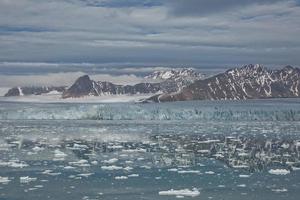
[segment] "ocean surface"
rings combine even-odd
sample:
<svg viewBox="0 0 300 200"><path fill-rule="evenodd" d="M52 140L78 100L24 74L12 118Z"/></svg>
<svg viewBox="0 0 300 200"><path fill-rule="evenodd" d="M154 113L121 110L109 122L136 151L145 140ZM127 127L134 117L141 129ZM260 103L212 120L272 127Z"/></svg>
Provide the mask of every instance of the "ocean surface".
<svg viewBox="0 0 300 200"><path fill-rule="evenodd" d="M300 195L300 99L275 99L271 100L223 101L202 101L153 104L121 103L107 103L103 104L85 103L24 103L0 102L0 200L39 200L48 199L59 200L118 199L123 200L146 199L175 199L180 198L189 199L260 200L277 200L281 199L298 200Z"/></svg>

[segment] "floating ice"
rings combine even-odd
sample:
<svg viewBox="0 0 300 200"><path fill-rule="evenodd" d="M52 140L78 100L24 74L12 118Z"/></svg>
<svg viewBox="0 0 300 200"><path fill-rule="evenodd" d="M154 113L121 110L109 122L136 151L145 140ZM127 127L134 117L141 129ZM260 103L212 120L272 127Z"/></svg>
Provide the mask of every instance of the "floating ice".
<svg viewBox="0 0 300 200"><path fill-rule="evenodd" d="M117 180L121 180L128 179L128 177L126 176L116 176L115 179Z"/></svg>
<svg viewBox="0 0 300 200"><path fill-rule="evenodd" d="M0 183L2 184L6 184L10 182L9 178L7 177L1 177L0 175Z"/></svg>
<svg viewBox="0 0 300 200"><path fill-rule="evenodd" d="M43 188L45 186L41 185L36 185L33 187L38 188Z"/></svg>
<svg viewBox="0 0 300 200"><path fill-rule="evenodd" d="M212 175L216 173L212 171L211 171L206 171L205 174L207 174Z"/></svg>
<svg viewBox="0 0 300 200"><path fill-rule="evenodd" d="M87 160L82 159L77 161L71 162L68 163L71 165L82 167L89 167L90 165Z"/></svg>
<svg viewBox="0 0 300 200"><path fill-rule="evenodd" d="M118 159L116 158L112 158L108 160L104 160L103 163L112 164L118 161Z"/></svg>
<svg viewBox="0 0 300 200"><path fill-rule="evenodd" d="M200 171L198 170L181 170L177 172L180 174L200 174Z"/></svg>
<svg viewBox="0 0 300 200"><path fill-rule="evenodd" d="M270 169L269 172L270 174L277 175L285 175L290 174L290 171L285 169Z"/></svg>
<svg viewBox="0 0 300 200"><path fill-rule="evenodd" d="M167 171L172 172L177 172L179 170L175 168L170 168L172 169L168 169Z"/></svg>
<svg viewBox="0 0 300 200"><path fill-rule="evenodd" d="M238 187L246 187L246 184L240 184L238 185L236 186Z"/></svg>
<svg viewBox="0 0 300 200"><path fill-rule="evenodd" d="M289 191L285 188L280 188L282 189L272 189L271 191L278 193L285 192Z"/></svg>
<svg viewBox="0 0 300 200"><path fill-rule="evenodd" d="M35 178L27 176L22 176L24 177L20 177L20 183L27 183L32 182L37 180L37 178Z"/></svg>
<svg viewBox="0 0 300 200"><path fill-rule="evenodd" d="M7 162L3 161L0 161L0 168L1 166L6 167L21 168L28 167L29 165L22 161L21 162L17 160L11 160Z"/></svg>
<svg viewBox="0 0 300 200"><path fill-rule="evenodd" d="M32 148L33 151L38 152L44 150L44 148L42 147L34 146L36 147Z"/></svg>
<svg viewBox="0 0 300 200"><path fill-rule="evenodd" d="M58 158L63 158L67 156L68 155L58 149L57 148L54 152L54 156Z"/></svg>
<svg viewBox="0 0 300 200"><path fill-rule="evenodd" d="M139 174L131 174L129 175L127 176L129 177L139 177Z"/></svg>
<svg viewBox="0 0 300 200"><path fill-rule="evenodd" d="M77 175L78 176L88 178L90 176L94 174L95 173L82 173Z"/></svg>
<svg viewBox="0 0 300 200"><path fill-rule="evenodd" d="M74 169L76 167L70 166L65 166L64 169L68 169L66 170L70 169Z"/></svg>
<svg viewBox="0 0 300 200"><path fill-rule="evenodd" d="M92 161L91 164L96 165L98 164L98 161Z"/></svg>
<svg viewBox="0 0 300 200"><path fill-rule="evenodd" d="M192 190L186 189L176 190L172 189L165 191L161 191L160 190L159 195L167 195L176 196L180 196L195 197L200 195L200 192L195 188Z"/></svg>
<svg viewBox="0 0 300 200"><path fill-rule="evenodd" d="M61 174L61 172L54 172L51 170L46 170L42 172L41 173L41 174L53 176L56 176Z"/></svg>
<svg viewBox="0 0 300 200"><path fill-rule="evenodd" d="M249 178L250 176L251 175L240 174L239 177L242 178Z"/></svg>
<svg viewBox="0 0 300 200"><path fill-rule="evenodd" d="M128 166L123 168L123 169L127 171L133 170L133 168Z"/></svg>
<svg viewBox="0 0 300 200"><path fill-rule="evenodd" d="M120 166L110 165L112 166L102 166L101 169L104 170L120 170L124 168Z"/></svg>

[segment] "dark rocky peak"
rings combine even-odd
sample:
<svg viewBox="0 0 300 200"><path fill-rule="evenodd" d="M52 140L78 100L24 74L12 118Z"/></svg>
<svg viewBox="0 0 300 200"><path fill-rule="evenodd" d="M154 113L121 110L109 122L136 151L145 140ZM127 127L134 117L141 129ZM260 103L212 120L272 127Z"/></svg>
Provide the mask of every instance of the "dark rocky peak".
<svg viewBox="0 0 300 200"><path fill-rule="evenodd" d="M92 85L92 81L88 75L84 75L80 77L75 81L74 85L78 85L83 86Z"/></svg>
<svg viewBox="0 0 300 200"><path fill-rule="evenodd" d="M79 77L71 87L63 93L62 97L64 98L73 97L78 97L86 95L90 95L89 94L91 91L95 82L91 80L89 76L88 75L84 75L80 77Z"/></svg>

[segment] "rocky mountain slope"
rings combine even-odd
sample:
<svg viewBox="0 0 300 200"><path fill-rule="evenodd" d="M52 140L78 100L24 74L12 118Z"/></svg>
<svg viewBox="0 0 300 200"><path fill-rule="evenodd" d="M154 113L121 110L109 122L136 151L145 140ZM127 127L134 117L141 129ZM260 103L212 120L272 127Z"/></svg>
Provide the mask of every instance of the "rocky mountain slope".
<svg viewBox="0 0 300 200"><path fill-rule="evenodd" d="M53 91L54 92L62 93L62 98L76 98L86 96L120 95L150 94L159 93L163 93L176 92L197 80L201 79L203 76L192 69L171 69L173 70L159 71L155 71L144 78L150 82L141 83L134 85L120 85L105 81L97 81L91 80L88 74L78 78L73 85L68 88L64 87L15 87L10 89L5 95L6 97L13 96L39 95ZM155 80L155 83L152 81Z"/></svg>
<svg viewBox="0 0 300 200"><path fill-rule="evenodd" d="M73 85L63 93L62 98L75 98L85 96L91 96L114 95L125 95L145 94L164 93L175 92L179 91L183 88L192 83L196 80L198 80L203 76L191 69L181 69L179 70L161 71L157 71L145 77L146 80L157 80L160 82L150 83L141 83L133 85L119 85L109 82L101 81L97 81L91 80L88 75L83 76L77 79Z"/></svg>
<svg viewBox="0 0 300 200"><path fill-rule="evenodd" d="M203 80L198 80L176 93L167 93L156 95L148 99L147 101L163 102L168 101L202 100L227 100L250 99L272 98L293 97L299 97L300 93L300 69L288 66L278 70L269 70L260 65L245 65L244 67L231 69L225 72Z"/></svg>
<svg viewBox="0 0 300 200"><path fill-rule="evenodd" d="M53 93L61 93L65 91L66 87L62 86L60 87L14 87L8 90L8 91L5 95L5 97L16 96L34 95L39 95L48 93L52 92Z"/></svg>
<svg viewBox="0 0 300 200"><path fill-rule="evenodd" d="M97 81L91 80L89 76L88 75L84 75L84 76L78 78L72 86L63 93L62 97L65 98L70 98L70 97L74 98L86 96L92 96L113 95L129 94L131 95L135 94L150 93L155 93L159 91L160 90L159 83L140 83L132 86L130 85L117 85L110 82Z"/></svg>

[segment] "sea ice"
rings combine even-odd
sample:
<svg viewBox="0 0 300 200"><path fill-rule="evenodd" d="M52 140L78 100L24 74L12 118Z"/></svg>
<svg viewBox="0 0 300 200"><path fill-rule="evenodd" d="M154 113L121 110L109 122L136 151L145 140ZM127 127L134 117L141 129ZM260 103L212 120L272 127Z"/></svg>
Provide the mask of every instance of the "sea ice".
<svg viewBox="0 0 300 200"><path fill-rule="evenodd" d="M195 197L200 195L200 192L195 188L192 190L186 189L176 190L172 189L165 191L161 191L160 190L159 195L167 195L176 196L180 196Z"/></svg>
<svg viewBox="0 0 300 200"><path fill-rule="evenodd" d="M240 174L239 177L242 178L249 178L250 176L251 175Z"/></svg>
<svg viewBox="0 0 300 200"><path fill-rule="evenodd" d="M2 184L6 184L10 182L9 178L7 177L1 177L0 175L0 183Z"/></svg>
<svg viewBox="0 0 300 200"><path fill-rule="evenodd" d="M128 179L128 177L126 176L116 176L115 179L117 180L121 180Z"/></svg>
<svg viewBox="0 0 300 200"><path fill-rule="evenodd" d="M30 177L28 176L23 176L25 177L20 177L20 183L27 183L32 182L37 180L37 178Z"/></svg>
<svg viewBox="0 0 300 200"><path fill-rule="evenodd" d="M108 160L104 160L103 163L112 164L118 161L118 159L116 158L112 158Z"/></svg>
<svg viewBox="0 0 300 200"><path fill-rule="evenodd" d="M94 174L95 173L82 173L77 175L78 176L88 178L90 176Z"/></svg>
<svg viewBox="0 0 300 200"><path fill-rule="evenodd" d="M285 188L280 188L282 189L272 189L272 191L278 193L285 192L289 191Z"/></svg>
<svg viewBox="0 0 300 200"><path fill-rule="evenodd" d="M122 167L113 165L111 166L102 166L101 169L104 170L120 170L124 168Z"/></svg>
<svg viewBox="0 0 300 200"><path fill-rule="evenodd" d="M200 174L200 171L198 170L181 170L177 172L180 174Z"/></svg>
<svg viewBox="0 0 300 200"><path fill-rule="evenodd" d="M285 169L270 169L269 172L270 174L277 175L285 175L290 174L290 171Z"/></svg>
<svg viewBox="0 0 300 200"><path fill-rule="evenodd" d="M139 177L139 174L131 174L129 175L127 176L129 177Z"/></svg>

